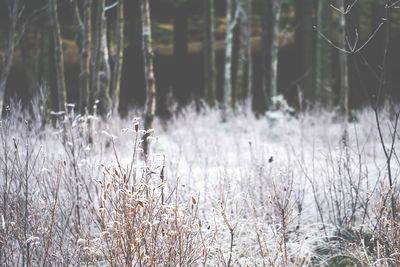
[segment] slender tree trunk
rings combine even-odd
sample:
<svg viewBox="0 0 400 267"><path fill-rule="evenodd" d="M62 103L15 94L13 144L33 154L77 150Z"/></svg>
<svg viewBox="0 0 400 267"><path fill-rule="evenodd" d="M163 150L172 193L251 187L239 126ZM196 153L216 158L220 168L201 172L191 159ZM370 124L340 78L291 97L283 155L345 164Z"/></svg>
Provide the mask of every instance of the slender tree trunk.
<svg viewBox="0 0 400 267"><path fill-rule="evenodd" d="M245 7L245 1L241 0L237 0L236 8L238 9L238 13L239 15L237 28L235 32L238 36L233 39L237 40L236 47L237 51L236 68L234 88L233 102L238 105L243 98L243 94L245 83L245 72L247 64L247 50L248 42L246 30L247 16L248 16L247 11Z"/></svg>
<svg viewBox="0 0 400 267"><path fill-rule="evenodd" d="M10 92L6 89L8 77L12 67L14 56L14 51L16 44L16 30L19 10L20 8L19 4L19 0L14 1L9 1L9 8L11 12L9 14L9 24L8 33L5 52L4 57L2 64L2 70L0 78L0 92L3 96L2 117L8 116L7 115L10 103Z"/></svg>
<svg viewBox="0 0 400 267"><path fill-rule="evenodd" d="M143 36L142 39L144 62L145 73L146 87L146 96L145 115L145 119L144 126L146 131L151 129L155 114L156 106L156 89L154 73L153 66L153 55L152 41L151 28L150 9L149 0L141 0L142 22L142 32ZM149 135L148 131L143 138L144 139L143 146L144 150L145 158L147 158L149 153L149 144L147 138Z"/></svg>
<svg viewBox="0 0 400 267"><path fill-rule="evenodd" d="M301 80L300 85L301 89L304 93L305 99L302 101L307 100L313 103L315 97L314 72L314 53L315 49L314 34L315 34L313 29L314 23L313 13L315 0L296 0L296 24L295 41L298 51L297 53L299 57L299 79Z"/></svg>
<svg viewBox="0 0 400 267"><path fill-rule="evenodd" d="M334 98L332 82L333 79L332 74L332 48L320 34L317 35L316 52L316 65L315 74L316 96L316 100L323 106L327 109L331 110L333 106L333 98ZM332 12L329 1L318 1L317 21L317 25L320 31L326 36L330 36L331 22Z"/></svg>
<svg viewBox="0 0 400 267"><path fill-rule="evenodd" d="M124 0L119 0L117 8L117 13L116 30L115 28L116 34L116 48L115 63L113 73L112 84L111 88L112 100L112 111L117 112L119 104L120 87L123 61L124 49Z"/></svg>
<svg viewBox="0 0 400 267"><path fill-rule="evenodd" d="M232 57L233 35L236 22L235 17L233 13L233 0L227 0L226 17L226 28L225 51L225 60L224 79L224 83L222 111L222 120L226 121L228 114L230 108L232 108Z"/></svg>
<svg viewBox="0 0 400 267"><path fill-rule="evenodd" d="M273 17L272 30L271 59L270 80L270 84L269 101L273 110L276 106L272 106L274 103L271 101L273 97L276 97L278 93L278 67L279 45L279 26L281 11L281 0L272 0L272 11Z"/></svg>
<svg viewBox="0 0 400 267"><path fill-rule="evenodd" d="M210 106L214 106L216 99L216 82L217 78L216 63L215 37L215 4L214 0L204 0L204 20L205 24L204 37L204 43L203 47L204 55L204 86L205 98L207 102Z"/></svg>
<svg viewBox="0 0 400 267"><path fill-rule="evenodd" d="M27 87L25 91L26 92L21 98L24 108L27 108L32 113L32 104L31 100L34 98L39 87L39 63L40 47L39 43L40 38L38 30L33 30L29 35L25 35L22 42L20 46L21 50L21 56L27 82Z"/></svg>
<svg viewBox="0 0 400 267"><path fill-rule="evenodd" d="M107 22L105 14L105 0L101 0L98 4L99 4L98 9L97 19L99 20L98 24L99 28L98 31L100 42L100 48L97 52L96 64L99 72L95 73L98 87L98 95L99 105L98 110L100 115L104 116L108 112L110 111L111 105L110 92L110 88L111 72L109 62L109 54L107 38Z"/></svg>
<svg viewBox="0 0 400 267"><path fill-rule="evenodd" d="M64 69L64 60L63 56L62 43L59 23L58 16L57 0L49 0L50 22L51 20L52 35L54 48L55 70L57 88L58 102L58 111L64 111L66 103L66 89Z"/></svg>
<svg viewBox="0 0 400 267"><path fill-rule="evenodd" d="M272 16L272 1L263 1L262 10L262 48L263 46L262 53L262 61L261 65L262 73L261 79L262 85L263 100L263 104L262 111L266 111L269 106L269 96L271 81L271 76L270 78L271 70L271 60L272 38L272 27L273 23Z"/></svg>
<svg viewBox="0 0 400 267"><path fill-rule="evenodd" d="M272 106L272 98L278 95L278 78L279 34L279 26L281 11L281 0L273 0L264 2L263 10L265 18L263 20L263 41L264 53L262 61L263 74L262 79L262 83L265 100L264 106L265 110L269 108L276 108Z"/></svg>
<svg viewBox="0 0 400 267"><path fill-rule="evenodd" d="M102 28L106 25L103 25L103 13L105 6L105 0L100 0L95 2L97 6L95 23L95 27L92 50L93 58L91 61L91 88L89 98L89 110L92 114L97 105L99 100L100 84L100 78L101 64L103 56L102 45Z"/></svg>
<svg viewBox="0 0 400 267"><path fill-rule="evenodd" d="M391 77L392 70L391 69L391 64L389 64L391 60L390 56L392 51L391 46L392 23L392 8L384 8L384 12L383 16L386 20L384 27L384 37L382 41L383 42L382 46L383 54L383 60L382 65L383 67L382 74L381 97L386 101L382 104L386 104L390 102L386 96L392 91ZM389 5L390 1L386 0L384 4Z"/></svg>
<svg viewBox="0 0 400 267"><path fill-rule="evenodd" d="M348 54L341 52L339 54L340 80L340 107L342 112L344 116L345 121L349 121L349 105L348 101L349 91L348 65ZM339 16L339 43L340 47L345 48L347 47L346 38L346 19L345 15L341 14ZM346 0L337 0L337 6L340 10L344 10L345 7L344 2Z"/></svg>
<svg viewBox="0 0 400 267"><path fill-rule="evenodd" d="M253 72L252 43L252 0L245 0L245 7L247 14L246 23L246 27L245 31L246 35L246 39L248 43L247 46L247 81L246 85L244 89L245 104L249 110L251 108L252 98L253 76Z"/></svg>
<svg viewBox="0 0 400 267"><path fill-rule="evenodd" d="M82 32L81 58L80 64L80 101L79 105L81 114L85 114L88 108L89 103L90 85L90 67L91 57L92 25L91 27L92 19L92 0L85 0L84 3L83 19Z"/></svg>

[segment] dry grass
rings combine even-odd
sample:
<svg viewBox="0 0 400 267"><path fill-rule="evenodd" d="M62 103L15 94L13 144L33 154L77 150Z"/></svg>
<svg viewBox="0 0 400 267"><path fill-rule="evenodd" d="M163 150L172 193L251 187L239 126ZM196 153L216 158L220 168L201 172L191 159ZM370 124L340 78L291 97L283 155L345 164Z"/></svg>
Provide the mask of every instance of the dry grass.
<svg viewBox="0 0 400 267"><path fill-rule="evenodd" d="M400 165L394 152L391 164L394 187L390 188L387 179L387 164L371 112L359 112L358 121L349 125L348 136L343 136L342 124L338 123L328 114L306 114L296 118L285 115L271 124L265 117L257 119L246 113L239 113L227 123L220 123L218 111L209 110L200 115L190 109L170 121L164 130L158 122L155 127L157 132L152 138L152 155L147 163L142 160L141 136L145 133L136 120L132 123L115 118L109 121L98 121L94 118L76 116L71 113L58 118L58 128L44 127L37 121L24 121L21 112L15 111L1 123L0 132L1 205L0 226L0 262L6 266L100 265L109 266L182 266L299 266L321 265L342 266L397 266L400 259L398 252L400 248L398 219L393 217L390 201L393 195L397 212L400 207L396 191ZM393 136L393 118L382 111L382 132L387 148ZM91 129L86 128L88 120L96 121ZM92 135L94 142L88 144L88 135ZM121 131L122 125L131 127Z"/></svg>

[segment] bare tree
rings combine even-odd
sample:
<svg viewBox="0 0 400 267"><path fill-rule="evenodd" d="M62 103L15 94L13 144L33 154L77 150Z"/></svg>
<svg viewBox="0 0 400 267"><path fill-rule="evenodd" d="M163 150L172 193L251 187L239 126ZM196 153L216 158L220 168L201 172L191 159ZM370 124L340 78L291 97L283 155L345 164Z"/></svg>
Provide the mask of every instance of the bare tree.
<svg viewBox="0 0 400 267"><path fill-rule="evenodd" d="M248 41L247 48L247 83L244 89L244 97L246 98L245 103L250 109L251 105L252 97L253 78L253 74L252 67L253 69L252 47L252 14L253 10L252 6L253 2L252 0L246 0L248 1L244 1L245 5L245 9L247 14L246 19L245 34L246 32L246 40Z"/></svg>
<svg viewBox="0 0 400 267"><path fill-rule="evenodd" d="M66 102L66 89L64 69L64 62L61 37L60 28L58 17L58 9L57 5L58 1L56 0L49 0L49 9L52 33L53 44L54 48L55 71L56 79L56 88L57 86L56 92L58 96L58 111L64 111Z"/></svg>
<svg viewBox="0 0 400 267"><path fill-rule="evenodd" d="M79 2L76 0L74 2L75 16L75 20L78 27L78 33L77 44L80 50L80 72L79 81L80 85L79 90L79 107L81 114L85 113L88 107L89 102L90 82L90 65L91 59L92 23L92 0L83 0L83 18L81 18L79 7Z"/></svg>
<svg viewBox="0 0 400 267"><path fill-rule="evenodd" d="M116 40L115 62L112 77L111 93L112 105L112 111L117 112L119 104L119 98L121 81L122 67L123 64L124 46L124 0L119 0L117 8L117 15L116 26L115 30L116 34L115 38Z"/></svg>
<svg viewBox="0 0 400 267"><path fill-rule="evenodd" d="M14 50L21 37L17 35L17 23L21 14L21 8L19 0L15 0L13 1L7 1L8 5L9 23L7 40L6 43L4 56L1 63L2 70L0 78L0 91L3 95L3 100L2 115L3 117L7 115L7 110L9 103L9 94L6 89L7 81L10 72L12 67L14 56Z"/></svg>
<svg viewBox="0 0 400 267"><path fill-rule="evenodd" d="M265 99L265 109L273 108L271 99L278 94L278 73L279 39L279 27L281 12L281 0L273 0L271 1L266 1L263 7L263 11L266 17L263 21L263 45L265 53L263 57L263 76L262 80L263 84L263 91Z"/></svg>
<svg viewBox="0 0 400 267"><path fill-rule="evenodd" d="M232 98L234 104L242 103L250 93L251 83L251 34L251 1L247 0L236 0L235 13L235 25L233 41L233 55L235 55L233 61L233 69L234 73L232 74L233 78L232 91L233 91Z"/></svg>
<svg viewBox="0 0 400 267"><path fill-rule="evenodd" d="M216 99L216 80L217 76L216 67L216 61L215 38L215 0L204 0L204 41L203 45L204 57L204 86L205 98L207 102L210 106L214 106Z"/></svg>
<svg viewBox="0 0 400 267"><path fill-rule="evenodd" d="M100 35L101 33L100 41L100 45L101 44L97 60L97 62L100 66L100 72L98 73L99 77L99 98L98 96L99 102L99 113L103 115L110 111L111 105L110 93L111 71L109 61L109 54L107 36L107 22L105 14L105 0L102 0L100 5L102 9L98 8L98 18L101 22L98 24L100 27Z"/></svg>
<svg viewBox="0 0 400 267"><path fill-rule="evenodd" d="M92 62L93 62L92 79L91 106L95 103L96 99L99 100L99 106L98 110L101 115L105 115L109 111L111 106L110 102L111 102L109 93L110 85L111 72L109 62L109 54L107 40L107 22L105 14L105 0L100 0L97 4L96 27L94 44L95 58Z"/></svg>
<svg viewBox="0 0 400 267"><path fill-rule="evenodd" d="M272 1L263 1L261 10L262 28L262 48L263 46L262 53L261 66L262 74L261 78L263 97L263 106L262 108L264 112L268 108L269 98L270 75L271 73L271 53L272 27L271 29L272 23Z"/></svg>
<svg viewBox="0 0 400 267"><path fill-rule="evenodd" d="M224 81L224 85L222 105L222 119L226 120L228 115L228 111L232 106L232 62L233 40L234 30L237 21L234 12L234 0L227 0L226 17L226 27L225 50L225 58Z"/></svg>
<svg viewBox="0 0 400 267"><path fill-rule="evenodd" d="M147 139L149 136L149 131L152 127L152 124L154 119L156 107L156 90L154 73L153 66L153 58L152 37L149 0L141 0L142 26L142 33L144 64L145 71L146 89L145 121L144 125L146 132L143 138L144 142L143 143L144 152L146 159L149 153L149 144Z"/></svg>
<svg viewBox="0 0 400 267"><path fill-rule="evenodd" d="M279 26L281 11L281 0L272 0L272 13L273 17L272 21L272 25L271 52L270 50L271 56L270 82L269 95L270 99L278 95L278 67L279 45ZM273 105L272 108L276 108Z"/></svg>
<svg viewBox="0 0 400 267"><path fill-rule="evenodd" d="M333 107L333 101L332 70L332 48L324 39L320 34L318 34L316 44L316 67L315 74L316 96L316 100L322 105L329 110ZM317 22L318 28L328 36L330 32L332 19L332 12L329 1L318 1Z"/></svg>
<svg viewBox="0 0 400 267"><path fill-rule="evenodd" d="M349 105L348 101L349 91L348 63L348 53L339 53L340 80L340 108L343 113L345 121L348 121L349 117ZM339 32L338 41L340 47L346 47L346 18L345 14L339 14ZM345 10L345 5L344 0L337 0L337 8L340 10Z"/></svg>
<svg viewBox="0 0 400 267"><path fill-rule="evenodd" d="M238 55L234 57L234 61L233 65L235 66L233 76L233 80L234 80L232 88L233 92L232 97L233 104L235 105L239 104L240 100L242 99L244 87L245 80L245 72L247 61L247 46L248 44L247 35L245 32L246 22L247 18L246 17L247 15L244 1L236 0L236 8L238 15L236 25L234 32L233 43L234 41L233 48L234 50L233 55Z"/></svg>
<svg viewBox="0 0 400 267"><path fill-rule="evenodd" d="M84 3L83 22L81 26L82 32L81 62L80 85L80 110L83 115L85 113L85 109L88 108L89 103L90 81L90 71L91 53L92 31L92 0L85 0Z"/></svg>
<svg viewBox="0 0 400 267"><path fill-rule="evenodd" d="M315 92L314 91L314 65L315 47L313 25L315 24L313 15L314 5L316 1L312 0L296 0L295 5L296 25L295 40L298 57L299 70L298 77L300 84L301 89L304 93L305 99L312 103L314 99Z"/></svg>

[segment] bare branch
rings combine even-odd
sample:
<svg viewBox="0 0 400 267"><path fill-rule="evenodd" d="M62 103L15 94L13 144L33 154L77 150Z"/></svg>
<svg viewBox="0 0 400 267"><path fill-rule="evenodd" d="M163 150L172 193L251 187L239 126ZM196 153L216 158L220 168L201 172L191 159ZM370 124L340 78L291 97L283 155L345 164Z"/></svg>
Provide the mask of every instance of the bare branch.
<svg viewBox="0 0 400 267"><path fill-rule="evenodd" d="M115 7L119 4L120 0L117 0L116 2L110 5L105 7L104 11L106 12Z"/></svg>
<svg viewBox="0 0 400 267"><path fill-rule="evenodd" d="M313 27L322 38L326 40L329 44L338 50L344 53L351 54L355 54L361 51L372 39L375 36L386 20L384 18L383 21L379 24L375 30L362 45L358 48L357 49L355 48L357 43L358 43L358 32L356 35L356 40L354 45L351 45L348 40L348 45L350 50L348 50L345 48L340 47L332 42L332 41L321 32L317 26L315 26Z"/></svg>
<svg viewBox="0 0 400 267"><path fill-rule="evenodd" d="M346 15L351 11L354 6L358 1L359 0L354 0L352 4L349 5L344 9L343 10L334 6L333 4L330 5L333 9L344 15Z"/></svg>

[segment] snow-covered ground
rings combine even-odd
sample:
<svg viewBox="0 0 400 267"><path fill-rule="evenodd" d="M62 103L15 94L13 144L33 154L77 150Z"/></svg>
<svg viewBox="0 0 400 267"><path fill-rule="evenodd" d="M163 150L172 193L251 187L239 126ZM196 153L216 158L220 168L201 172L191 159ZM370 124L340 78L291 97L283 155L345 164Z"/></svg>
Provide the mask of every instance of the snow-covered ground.
<svg viewBox="0 0 400 267"><path fill-rule="evenodd" d="M378 207L387 188L388 181L386 160L379 137L373 112L367 109L355 115L357 119L346 125L328 112L312 112L295 117L285 114L257 118L252 114L238 112L226 122L221 122L219 110L209 110L198 114L192 108L167 121L155 121L151 145L153 170L156 177L165 164L166 192L176 194L181 204L189 206L195 197L202 229L207 240L209 264L223 266L231 255L233 265L246 266L271 266L324 264L329 260L330 254L318 253L318 249L325 244L337 248L332 238L341 229L350 230L363 228L365 232L373 232L379 217ZM31 155L37 155L39 159L34 168L40 180L32 183L32 199L43 199L44 204L54 188L54 170L66 173L60 184L60 209L71 210L78 201L82 208L81 220L87 224L79 233L89 239L95 237L96 229L91 212L99 207L99 189L95 187L98 182L104 181L103 166L121 166L126 170L130 166L135 140L133 132L125 129L134 127L129 121L111 117L107 122L97 122L94 143L91 147L85 141L85 129L80 129L79 120L71 120L71 124L67 125L67 138L63 140L61 131L55 131L50 127L44 132L23 129L26 126L11 126L8 135L2 138L10 143L2 147L12 151L13 137L18 144L28 143L32 148ZM381 112L381 123L386 146L390 149L393 130L390 118L385 112ZM392 176L396 184L400 171L396 153L392 159ZM372 256L356 246L354 256L362 254L367 258ZM140 169L146 166L139 157L133 165ZM74 190L70 185L78 185L81 190L78 198ZM37 226L31 228L32 236L37 236ZM142 175L142 171L137 171L137 180ZM339 253L349 253L346 248ZM2 130L4 136L5 126L3 121ZM389 207L389 200L382 203Z"/></svg>

